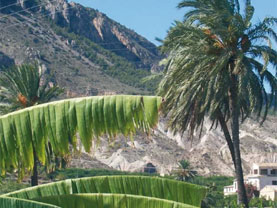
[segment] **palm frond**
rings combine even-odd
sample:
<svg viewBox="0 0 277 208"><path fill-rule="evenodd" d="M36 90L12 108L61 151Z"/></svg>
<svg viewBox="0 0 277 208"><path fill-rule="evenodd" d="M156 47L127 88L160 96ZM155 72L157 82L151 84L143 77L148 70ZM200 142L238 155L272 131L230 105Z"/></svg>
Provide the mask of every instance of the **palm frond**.
<svg viewBox="0 0 277 208"><path fill-rule="evenodd" d="M10 106L9 112L38 104L47 102L61 94L63 90L55 85L53 87L49 87L49 80L46 78L44 81L40 73L38 65L24 64L20 66L14 66L10 68L5 69L0 72L1 76L0 77L0 100L1 98Z"/></svg>
<svg viewBox="0 0 277 208"><path fill-rule="evenodd" d="M217 124L217 113L219 109L224 114L224 118L228 120L230 116L229 96L231 73L238 75L240 112L242 121L254 112L259 116L263 110L263 121L266 116L267 106L273 106L267 102L274 102L275 98L267 99L267 93L264 86L265 81L270 84L270 97L275 96L276 89L275 86L276 79L268 69L269 63L276 67L277 52L271 48L271 37L275 40L275 34L272 28L277 22L275 18L268 18L254 26L250 25L254 10L250 2L246 0L245 12L244 16L240 14L239 2L234 0L232 1L204 1L198 0L190 1L184 0L179 4L179 8L187 7L191 9L183 22L176 22L174 26L170 29L166 38L163 42L162 51L169 55L166 60L164 78L161 82L159 88L159 95L163 96L165 100L163 107L164 115L170 115L169 125L174 132L183 132L188 129L192 132L200 127L207 115ZM255 58L264 58L264 63L260 64ZM270 82L264 78L264 76L270 77ZM260 43L267 43L268 45L260 45ZM230 66L232 70L230 73Z"/></svg>

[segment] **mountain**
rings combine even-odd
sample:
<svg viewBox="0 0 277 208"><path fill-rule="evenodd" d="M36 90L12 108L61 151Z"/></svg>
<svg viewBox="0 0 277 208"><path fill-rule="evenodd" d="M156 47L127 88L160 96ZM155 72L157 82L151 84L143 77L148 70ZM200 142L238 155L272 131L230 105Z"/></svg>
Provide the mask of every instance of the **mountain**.
<svg viewBox="0 0 277 208"><path fill-rule="evenodd" d="M7 60L12 60L8 63L38 62L44 65L45 71L53 77L53 81L68 89L68 96L122 93L135 94L148 94L154 91L157 82L153 83L145 84L141 82L142 78L151 74L151 70L158 70L158 63L162 58L155 45L133 31L107 17L106 15L96 10L71 2L69 3L65 0L0 0L1 13L0 22L1 29L0 44L0 57L6 57L0 65L7 65Z"/></svg>

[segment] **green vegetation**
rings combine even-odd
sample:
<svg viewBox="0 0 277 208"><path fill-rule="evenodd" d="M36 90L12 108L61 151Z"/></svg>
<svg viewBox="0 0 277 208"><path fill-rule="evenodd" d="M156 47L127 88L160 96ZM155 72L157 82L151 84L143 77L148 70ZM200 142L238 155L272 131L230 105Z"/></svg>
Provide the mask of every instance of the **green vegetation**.
<svg viewBox="0 0 277 208"><path fill-rule="evenodd" d="M176 21L174 26L169 31L167 36L163 42L162 51L169 56L164 60L165 66L165 75L159 86L159 95L164 97L163 112L169 116L169 127L175 133L182 133L188 129L192 140L194 132L198 129L202 129L205 118L209 117L213 123L212 127L221 126L230 151L235 170L238 183L239 202L248 208L248 203L246 191L244 184L243 173L241 162L239 128L240 130L240 121L243 121L253 113L265 120L269 107L277 107L277 79L275 75L277 63L277 51L272 48L272 41L277 42L277 35L273 27L277 25L277 18L267 18L256 24L251 23L255 11L250 0L245 1L243 12L240 8L240 1L230 0L182 0L178 7L191 9L184 16L184 22ZM269 85L271 90L269 100L265 88L265 84ZM268 69L269 64L273 65L273 71Z"/></svg>
<svg viewBox="0 0 277 208"><path fill-rule="evenodd" d="M251 200L249 204L250 207L256 207L260 208L269 207L277 207L277 203L276 201L268 200L267 200L263 198L255 198Z"/></svg>
<svg viewBox="0 0 277 208"><path fill-rule="evenodd" d="M192 166L191 168L189 161L185 160L182 160L178 162L178 168L174 170L171 172L171 176L173 176L176 180L185 181L191 181L196 175L197 177L197 171L192 170Z"/></svg>
<svg viewBox="0 0 277 208"><path fill-rule="evenodd" d="M44 181L56 181L68 179L81 178L85 177L102 176L123 175L130 175L151 176L159 176L156 174L151 174L139 172L131 172L115 170L99 169L91 169L71 168L68 168L64 169L57 169L54 171L47 174L45 172L39 176L42 177ZM30 184L17 182L15 179L10 179L13 177L7 177L2 180L2 183L0 183L0 194L3 194L16 191L22 189L26 188L30 186ZM39 172L43 169L39 168Z"/></svg>
<svg viewBox="0 0 277 208"><path fill-rule="evenodd" d="M77 141L76 134L78 132L85 151L89 152L92 144L93 139L97 140L101 136L105 134L109 136L111 142L116 135L121 134L126 136L134 134L138 128L143 132L147 132L157 124L158 120L158 113L161 102L161 98L152 96L134 96L120 95L116 96L100 96L63 100L35 106L11 113L0 117L0 173L5 176L6 170L10 172L17 168L19 179L22 179L25 173L33 170L34 164L34 151L36 152L37 160L48 168L54 154L62 157L70 153L69 143L76 150L76 145Z"/></svg>
<svg viewBox="0 0 277 208"><path fill-rule="evenodd" d="M29 184L19 183L14 180L10 179L7 179L3 180L0 184L0 194L3 194L15 191L21 189L23 189L29 187Z"/></svg>
<svg viewBox="0 0 277 208"><path fill-rule="evenodd" d="M93 205L97 205L97 208L132 208L136 207L141 208L167 207L182 208L197 208L187 204L179 203L172 201L159 199L150 197L138 196L134 195L116 194L77 194L75 195L70 195L56 196L44 197L36 199L37 201L62 207L71 208L81 207L84 208L89 208Z"/></svg>
<svg viewBox="0 0 277 208"><path fill-rule="evenodd" d="M25 199L37 199L50 196L59 196L72 194L93 193L128 194L164 199L199 207L202 199L206 196L206 188L196 185L178 181L157 177L135 176L99 176L97 177L75 179L71 179L29 188L4 195L4 197L11 197Z"/></svg>
<svg viewBox="0 0 277 208"><path fill-rule="evenodd" d="M31 201L20 199L5 197L0 197L0 207L11 208L61 208L53 205L47 204L46 204L39 202Z"/></svg>
<svg viewBox="0 0 277 208"><path fill-rule="evenodd" d="M37 64L33 65L28 64L24 64L20 66L15 66L5 69L0 72L0 115L6 113L21 109L43 103L48 102L53 99L59 96L63 91L62 89L54 85L50 87L49 85L50 81L47 76L43 76L42 70ZM35 151L33 153L34 162L33 163L33 173L31 179L31 185L38 185L37 159L37 155Z"/></svg>
<svg viewBox="0 0 277 208"><path fill-rule="evenodd" d="M211 186L215 186L217 191L223 192L224 185L225 186L232 184L234 179L233 177L221 176L213 176L207 177L201 176L197 176L190 180L191 183L197 184L203 186L207 186L207 187Z"/></svg>
<svg viewBox="0 0 277 208"><path fill-rule="evenodd" d="M267 207L274 208L272 207L277 207L277 201L267 200L263 198L254 198L249 201L249 207L262 208ZM225 198L223 203L222 203L224 207L231 208L244 208L241 206L237 205L237 195L233 195Z"/></svg>
<svg viewBox="0 0 277 208"><path fill-rule="evenodd" d="M205 177L201 176L197 176L188 180L191 183L203 186L208 187L208 191L207 195L202 202L201 207L204 208L217 208L221 207L236 208L241 208L237 204L237 196L235 195L227 197L224 197L223 192L223 188L224 186L232 184L234 177L217 176ZM57 170L47 175L45 179L54 180L61 180L79 178L95 176L129 175L146 176L150 176L154 177L159 175L152 174L140 173L135 173L115 170L97 169L86 169L72 168L63 169ZM28 184L24 184L18 183L12 180L5 179L1 185L0 183L0 194L4 194L28 187ZM276 202L275 202L261 198L253 198L249 203L249 207L255 207L259 208L277 206ZM48 199L42 198L39 201L47 200Z"/></svg>
<svg viewBox="0 0 277 208"><path fill-rule="evenodd" d="M191 180L189 180L189 182L203 186L204 186L208 187L208 192L206 197L202 202L202 208L216 208L223 207L228 204L228 199L224 198L223 191L224 186L225 186L229 185L233 183L233 177L218 176L204 177L200 176L196 176Z"/></svg>
<svg viewBox="0 0 277 208"><path fill-rule="evenodd" d="M3 69L0 73L0 115L21 109L39 104L48 102L52 99L60 95L63 91L62 89L55 85L51 87L49 85L50 81L48 77L44 76L44 78L39 65L24 64L20 66L14 66L9 68Z"/></svg>
<svg viewBox="0 0 277 208"><path fill-rule="evenodd" d="M139 69L132 63L110 51L93 42L87 38L72 32L67 28L60 27L53 23L52 27L55 33L63 37L68 40L72 43L74 40L73 48L81 54L100 67L101 70L106 74L112 77L117 79L121 82L131 86L139 88L148 90L152 94L154 93L159 83L160 79L155 79L151 82L142 82L142 79L146 77L151 75L150 69Z"/></svg>
<svg viewBox="0 0 277 208"><path fill-rule="evenodd" d="M115 170L99 169L93 169L71 168L67 168L65 169L56 169L55 171L51 172L48 174L44 173L40 175L45 181L56 181L68 179L81 178L85 177L102 176L123 175L130 175L151 176L160 176L156 174L151 174L140 172L131 172ZM4 178L0 184L0 194L3 194L16 191L22 189L26 188L30 186L30 184L24 183L20 183L14 179L11 179L11 177L6 177L8 178Z"/></svg>
<svg viewBox="0 0 277 208"><path fill-rule="evenodd" d="M233 195L225 197L224 198L223 190L224 186L226 186L232 184L234 179L233 177L219 176L204 177L202 176L197 176L192 179L188 181L191 183L200 185L208 187L208 191L207 195L202 202L201 208L219 208L223 207L230 208L243 208L242 206L238 205L237 204L238 197L237 195ZM262 208L267 207L275 207L277 206L277 202L274 202L270 200L266 200L262 198L252 198L249 203L249 206L252 207Z"/></svg>
<svg viewBox="0 0 277 208"><path fill-rule="evenodd" d="M131 172L115 170L99 169L90 169L72 168L68 168L64 169L60 169L48 174L48 178L52 180L61 180L77 178L89 177L98 176L103 176L122 175L132 175L151 176L159 176L156 174L151 174L139 172Z"/></svg>

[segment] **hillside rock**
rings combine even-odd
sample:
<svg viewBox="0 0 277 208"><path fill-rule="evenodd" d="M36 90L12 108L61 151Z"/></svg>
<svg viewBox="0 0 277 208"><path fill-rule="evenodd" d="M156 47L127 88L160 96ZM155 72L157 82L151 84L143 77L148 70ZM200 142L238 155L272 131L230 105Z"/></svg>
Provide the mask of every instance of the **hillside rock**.
<svg viewBox="0 0 277 208"><path fill-rule="evenodd" d="M168 174L177 167L177 162L184 159L189 161L193 169L197 171L201 175L209 176L212 175L221 175L234 176L234 170L230 154L223 134L219 128L210 130L211 123L208 120L205 124L201 138L197 137L199 132L194 135L195 137L193 141L188 140L189 136L186 132L183 136L177 135L173 136L169 131L165 130L165 126L162 121L158 128L154 131L150 137L146 135L137 135L134 139L134 143L120 137L112 146L107 143L107 139L103 139L101 145L95 148L91 156L96 160L112 168L127 171L142 171L147 163L152 163L160 174ZM277 117L269 116L267 120L261 127L258 121L251 119L246 120L242 126L240 132L242 161L245 174L249 173L252 163L271 162L277 162Z"/></svg>

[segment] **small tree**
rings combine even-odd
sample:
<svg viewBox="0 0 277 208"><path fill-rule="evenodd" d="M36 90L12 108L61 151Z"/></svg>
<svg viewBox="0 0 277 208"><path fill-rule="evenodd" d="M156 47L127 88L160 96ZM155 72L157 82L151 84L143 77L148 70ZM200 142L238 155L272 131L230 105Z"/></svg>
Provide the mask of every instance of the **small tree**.
<svg viewBox="0 0 277 208"><path fill-rule="evenodd" d="M56 85L50 86L50 81L47 77L43 77L43 75L40 68L37 64L33 65L29 64L24 64L20 66L14 66L10 68L5 69L0 72L0 115L21 109L39 104L48 102L55 98L64 91ZM38 185L37 153L34 149L34 164L33 173L31 177L31 185L33 186Z"/></svg>
<svg viewBox="0 0 277 208"><path fill-rule="evenodd" d="M245 187L247 195L248 200L249 202L252 198L256 197L259 197L259 190L258 192L257 187L251 184L245 184Z"/></svg>
<svg viewBox="0 0 277 208"><path fill-rule="evenodd" d="M178 162L178 168L172 172L172 175L175 176L176 179L182 181L187 181L194 178L196 175L197 177L197 171L191 169L191 167L189 161L185 160L182 160Z"/></svg>

